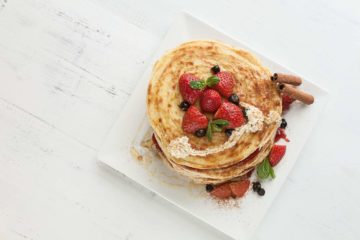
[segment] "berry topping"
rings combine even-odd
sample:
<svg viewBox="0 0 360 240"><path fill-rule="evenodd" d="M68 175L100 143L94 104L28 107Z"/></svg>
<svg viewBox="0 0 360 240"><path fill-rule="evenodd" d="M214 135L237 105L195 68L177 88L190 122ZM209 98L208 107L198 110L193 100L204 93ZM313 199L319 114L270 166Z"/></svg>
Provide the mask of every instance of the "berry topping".
<svg viewBox="0 0 360 240"><path fill-rule="evenodd" d="M196 131L195 134L197 137L204 137L206 135L206 131L208 130L205 129L200 129Z"/></svg>
<svg viewBox="0 0 360 240"><path fill-rule="evenodd" d="M214 74L216 74L220 72L220 67L217 65L216 65L211 68L211 72Z"/></svg>
<svg viewBox="0 0 360 240"><path fill-rule="evenodd" d="M261 183L257 181L258 182L253 182L252 189L253 187L253 191L257 192L261 187Z"/></svg>
<svg viewBox="0 0 360 240"><path fill-rule="evenodd" d="M269 159L270 165L273 166L277 165L281 159L282 159L285 154L286 150L286 146L284 145L274 145L271 150L270 152Z"/></svg>
<svg viewBox="0 0 360 240"><path fill-rule="evenodd" d="M231 94L229 98L228 99L228 100L236 105L239 105L239 97L235 94Z"/></svg>
<svg viewBox="0 0 360 240"><path fill-rule="evenodd" d="M231 197L232 196L232 192L229 183L225 183L214 187L210 194L215 197L221 199L226 199Z"/></svg>
<svg viewBox="0 0 360 240"><path fill-rule="evenodd" d="M293 102L296 100L287 95L282 95L282 110L284 111L289 110L290 106L292 103Z"/></svg>
<svg viewBox="0 0 360 240"><path fill-rule="evenodd" d="M246 173L246 177L249 178L251 177L253 172L254 172L254 167L253 169ZM247 158L244 159L244 160L245 161ZM252 155L255 153L250 154ZM255 152L256 152L256 151L255 150Z"/></svg>
<svg viewBox="0 0 360 240"><path fill-rule="evenodd" d="M197 77L190 73L185 73L181 75L179 79L179 89L182 96L184 100L191 104L191 105L195 103L198 98L199 98L202 92L202 89L194 89L190 86L190 82L200 82Z"/></svg>
<svg viewBox="0 0 360 240"><path fill-rule="evenodd" d="M212 89L206 89L203 93L200 100L200 106L203 111L211 113L216 111L220 106L222 102L222 100L220 94L216 91Z"/></svg>
<svg viewBox="0 0 360 240"><path fill-rule="evenodd" d="M264 196L265 194L265 190L263 188L259 188L257 191L258 195L260 196Z"/></svg>
<svg viewBox="0 0 360 240"><path fill-rule="evenodd" d="M190 106L190 103L186 101L182 101L179 106L180 109L184 111L187 111Z"/></svg>
<svg viewBox="0 0 360 240"><path fill-rule="evenodd" d="M281 122L280 128L285 129L287 127L287 123L285 119L282 119Z"/></svg>
<svg viewBox="0 0 360 240"><path fill-rule="evenodd" d="M229 138L232 134L232 132L236 129L227 129L226 128L225 133Z"/></svg>
<svg viewBox="0 0 360 240"><path fill-rule="evenodd" d="M230 72L220 72L215 75L220 79L220 80L218 84L214 85L213 88L218 91L221 95L227 98L232 94L235 83L235 80L233 76Z"/></svg>
<svg viewBox="0 0 360 240"><path fill-rule="evenodd" d="M276 142L280 140L280 139L284 139L287 142L291 141L288 139L284 129L282 128L278 128L275 136L275 140L274 141Z"/></svg>
<svg viewBox="0 0 360 240"><path fill-rule="evenodd" d="M190 106L188 110L185 113L183 117L182 127L185 132L188 133L195 133L197 130L202 129L206 129L208 125L208 120L206 116L202 113L194 106Z"/></svg>
<svg viewBox="0 0 360 240"><path fill-rule="evenodd" d="M214 190L214 186L211 184L206 184L206 187L205 188L207 192L210 192Z"/></svg>
<svg viewBox="0 0 360 240"><path fill-rule="evenodd" d="M217 111L214 116L214 119L221 119L226 120L230 123L226 126L226 129L233 129L238 127L245 123L245 121L246 121L241 109L239 107L232 103L228 102L223 102L219 109Z"/></svg>
<svg viewBox="0 0 360 240"><path fill-rule="evenodd" d="M248 180L242 180L244 181L232 182L229 184L230 186L231 191L234 197L243 197L249 188L250 185L250 181Z"/></svg>
<svg viewBox="0 0 360 240"><path fill-rule="evenodd" d="M239 197L243 197L249 188L250 186L250 181L247 179L238 181L231 182L227 182L216 186L210 185L211 184L206 185L206 190L213 196L220 199L226 199L232 197L236 198Z"/></svg>

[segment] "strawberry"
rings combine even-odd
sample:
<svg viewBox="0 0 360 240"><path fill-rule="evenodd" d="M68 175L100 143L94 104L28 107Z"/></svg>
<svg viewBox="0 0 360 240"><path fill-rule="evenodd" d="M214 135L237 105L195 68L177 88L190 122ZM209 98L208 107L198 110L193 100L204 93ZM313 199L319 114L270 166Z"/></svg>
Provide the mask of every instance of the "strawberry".
<svg viewBox="0 0 360 240"><path fill-rule="evenodd" d="M213 86L213 89L217 90L220 94L226 98L227 98L231 95L235 84L235 80L233 76L230 72L220 72L215 75L220 79L219 83Z"/></svg>
<svg viewBox="0 0 360 240"><path fill-rule="evenodd" d="M225 183L214 187L210 194L215 197L221 199L226 199L231 197L232 196L232 192L229 183Z"/></svg>
<svg viewBox="0 0 360 240"><path fill-rule="evenodd" d="M229 124L226 128L227 129L233 129L238 127L242 125L246 120L240 107L232 103L228 102L223 102L219 109L215 112L214 119L221 119L226 120L230 123Z"/></svg>
<svg viewBox="0 0 360 240"><path fill-rule="evenodd" d="M216 91L212 89L206 89L203 93L200 100L200 106L203 111L211 113L211 112L215 112L220 106L222 102L222 99L219 93Z"/></svg>
<svg viewBox="0 0 360 240"><path fill-rule="evenodd" d="M271 150L270 152L269 159L270 165L273 166L277 165L281 159L282 159L285 154L286 150L286 146L284 145L274 145Z"/></svg>
<svg viewBox="0 0 360 240"><path fill-rule="evenodd" d="M183 117L182 127L185 132L188 133L195 133L197 130L202 129L206 129L208 125L208 120L206 116L202 113L194 106L190 106L188 110L185 113Z"/></svg>
<svg viewBox="0 0 360 240"><path fill-rule="evenodd" d="M246 178L250 178L251 177L253 172L254 172L255 168L254 168L247 173L246 174Z"/></svg>
<svg viewBox="0 0 360 240"><path fill-rule="evenodd" d="M287 142L291 141L288 139L284 129L282 128L278 128L275 136L275 140L274 141L276 142L280 140L280 139L284 139Z"/></svg>
<svg viewBox="0 0 360 240"><path fill-rule="evenodd" d="M292 103L293 102L296 100L290 97L291 96L285 95L283 93L282 98L282 110L285 111L289 110L290 106Z"/></svg>
<svg viewBox="0 0 360 240"><path fill-rule="evenodd" d="M193 81L197 81L199 80L197 77L190 73L185 73L181 75L179 79L179 89L182 96L184 100L190 103L190 104L194 104L196 101L200 96L203 90L199 89L194 89L190 87L190 82Z"/></svg>
<svg viewBox="0 0 360 240"><path fill-rule="evenodd" d="M243 197L249 188L250 184L250 181L248 180L241 180L243 181L232 182L229 184L230 186L231 191L233 196L236 197Z"/></svg>

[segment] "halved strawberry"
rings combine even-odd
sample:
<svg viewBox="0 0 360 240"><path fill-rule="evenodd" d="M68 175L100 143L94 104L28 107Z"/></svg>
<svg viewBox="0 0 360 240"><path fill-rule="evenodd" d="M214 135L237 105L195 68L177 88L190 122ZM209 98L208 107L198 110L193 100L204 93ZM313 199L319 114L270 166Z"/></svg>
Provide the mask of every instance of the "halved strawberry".
<svg viewBox="0 0 360 240"><path fill-rule="evenodd" d="M283 94L282 97L282 111L286 111L289 110L290 106L292 103L293 102L296 100L287 95Z"/></svg>
<svg viewBox="0 0 360 240"><path fill-rule="evenodd" d="M232 196L232 192L229 183L225 183L214 187L214 189L209 193L213 196L220 199L226 199L231 197Z"/></svg>
<svg viewBox="0 0 360 240"><path fill-rule="evenodd" d="M183 117L182 126L183 130L188 133L194 133L198 130L201 129L206 129L208 125L208 120L206 116L202 113L194 106L190 106L188 110L185 113Z"/></svg>
<svg viewBox="0 0 360 240"><path fill-rule="evenodd" d="M180 76L178 84L179 84L179 89L182 96L184 100L188 102L189 102L192 106L200 96L203 90L198 89L194 89L190 87L190 82L193 81L197 81L200 79L190 73L185 73Z"/></svg>
<svg viewBox="0 0 360 240"><path fill-rule="evenodd" d="M291 141L288 139L284 129L282 128L278 128L275 136L275 140L274 141L276 142L280 140L280 139L284 139L287 142Z"/></svg>
<svg viewBox="0 0 360 240"><path fill-rule="evenodd" d="M214 85L212 88L216 90L223 96L226 98L227 98L232 94L235 83L235 79L232 74L233 73L227 72L220 72L215 75L220 79L220 80L218 84Z"/></svg>
<svg viewBox="0 0 360 240"><path fill-rule="evenodd" d="M281 159L282 159L285 154L286 150L286 146L284 145L274 145L271 150L269 157L269 161L271 166L274 166L278 164Z"/></svg>
<svg viewBox="0 0 360 240"><path fill-rule="evenodd" d="M240 107L232 103L228 102L223 102L219 109L215 112L214 119L221 119L229 121L229 125L225 127L227 128L225 129L233 129L238 127L245 123L246 120Z"/></svg>
<svg viewBox="0 0 360 240"><path fill-rule="evenodd" d="M215 112L220 106L222 102L222 99L219 93L216 91L212 89L207 89L202 93L200 101L200 106L203 111L211 113L211 112Z"/></svg>
<svg viewBox="0 0 360 240"><path fill-rule="evenodd" d="M243 197L249 188L250 184L250 181L248 180L243 180L241 181L232 182L228 185L230 185L230 188L234 197Z"/></svg>

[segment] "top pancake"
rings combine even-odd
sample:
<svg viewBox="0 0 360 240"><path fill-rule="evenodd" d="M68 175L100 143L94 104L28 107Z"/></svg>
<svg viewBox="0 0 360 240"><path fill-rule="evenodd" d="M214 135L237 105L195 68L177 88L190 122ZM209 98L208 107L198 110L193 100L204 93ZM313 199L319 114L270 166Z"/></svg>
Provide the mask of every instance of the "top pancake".
<svg viewBox="0 0 360 240"><path fill-rule="evenodd" d="M149 121L155 132L165 156L180 165L202 169L209 169L226 167L244 159L272 137L278 127L276 123L265 125L262 130L255 133L245 133L235 146L231 148L218 153L208 155L204 157L198 156L190 156L180 159L172 157L166 148L172 140L182 136L187 136L191 145L195 149L204 149L220 145L227 141L228 137L223 133L214 133L212 141L205 138L199 138L182 130L182 120L184 113L178 106L183 100L178 87L179 77L184 73L191 73L200 78L205 79L211 76L210 68L218 64L222 71L230 71L234 76L236 81L234 91L239 96L241 101L252 105L260 109L266 117L270 111L275 111L281 114L281 99L275 85L270 79L270 71L262 67L259 61L250 53L219 42L211 41L191 41L183 44L162 56L155 64L148 89L147 106Z"/></svg>

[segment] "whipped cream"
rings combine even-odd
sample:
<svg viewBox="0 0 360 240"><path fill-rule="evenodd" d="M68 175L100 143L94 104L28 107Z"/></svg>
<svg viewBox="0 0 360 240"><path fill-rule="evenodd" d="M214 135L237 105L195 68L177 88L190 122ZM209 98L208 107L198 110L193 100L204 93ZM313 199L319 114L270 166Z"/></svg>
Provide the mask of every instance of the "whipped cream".
<svg viewBox="0 0 360 240"><path fill-rule="evenodd" d="M171 141L168 146L168 150L171 155L176 158L184 158L188 156L204 156L217 153L223 151L232 147L237 143L244 134L249 132L253 133L262 130L264 123L267 124L277 123L279 125L281 122L281 117L279 113L275 111L270 111L268 116L264 116L261 110L249 104L245 103L241 103L241 106L245 107L248 120L246 124L239 127L234 130L229 138L226 142L221 145L214 147L209 148L202 150L193 149L189 142L189 138L186 136L179 137Z"/></svg>

